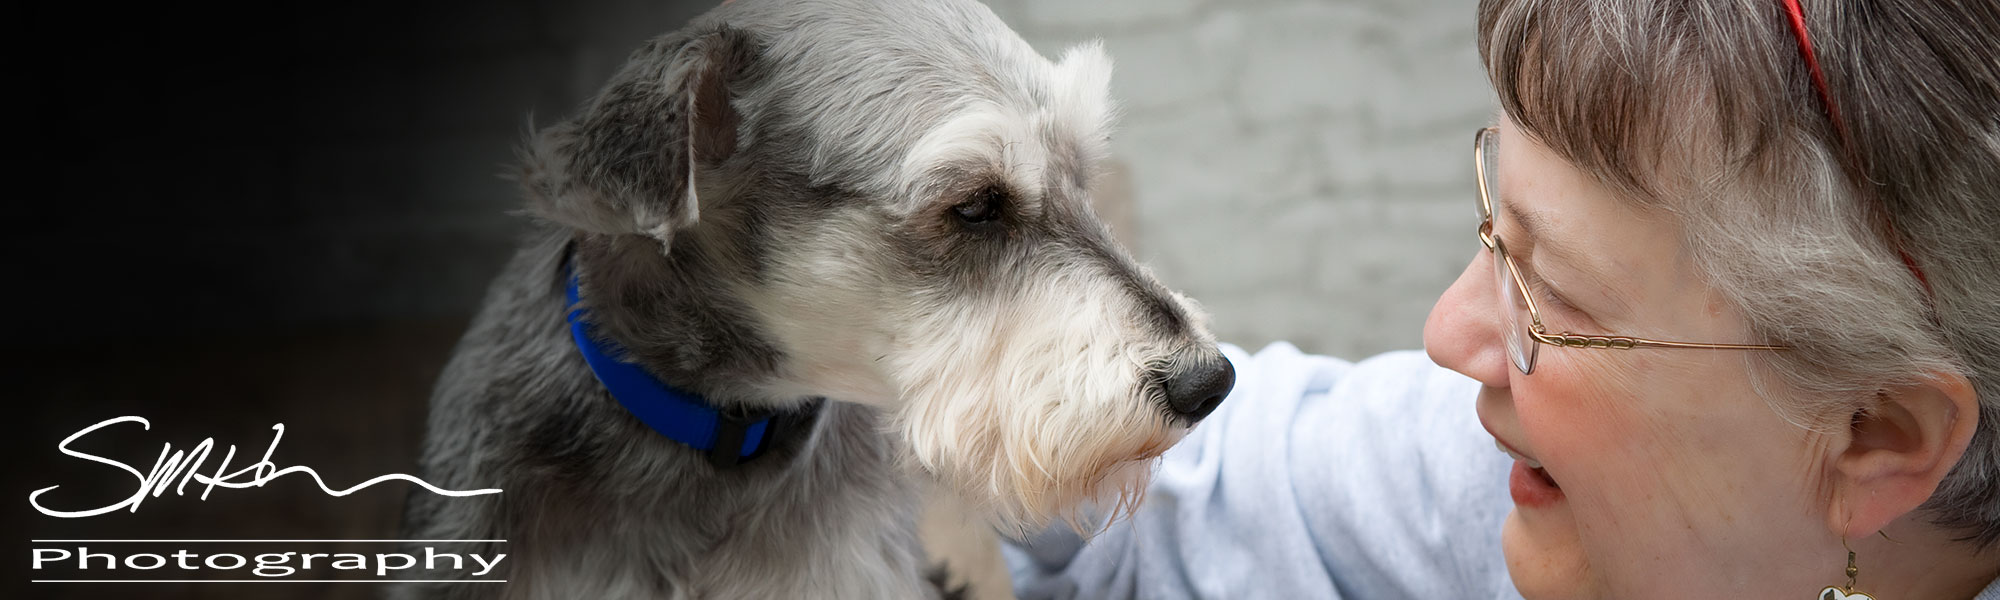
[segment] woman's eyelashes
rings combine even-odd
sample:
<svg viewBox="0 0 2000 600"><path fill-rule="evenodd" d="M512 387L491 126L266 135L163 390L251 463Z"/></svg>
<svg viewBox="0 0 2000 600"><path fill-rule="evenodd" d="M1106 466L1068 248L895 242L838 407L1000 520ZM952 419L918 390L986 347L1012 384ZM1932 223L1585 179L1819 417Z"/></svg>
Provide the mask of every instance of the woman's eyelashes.
<svg viewBox="0 0 2000 600"><path fill-rule="evenodd" d="M1589 320L1588 314L1571 302L1549 281L1541 276L1539 269L1524 269L1524 274L1530 288L1529 293L1537 295L1545 319L1554 314L1561 320Z"/></svg>
<svg viewBox="0 0 2000 600"><path fill-rule="evenodd" d="M1544 321L1567 324L1572 327L1584 327L1596 324L1591 315L1561 292L1558 285L1543 277L1542 272L1546 266L1537 256L1533 237L1529 237L1519 250L1512 246L1508 248L1527 284L1527 293L1532 295Z"/></svg>

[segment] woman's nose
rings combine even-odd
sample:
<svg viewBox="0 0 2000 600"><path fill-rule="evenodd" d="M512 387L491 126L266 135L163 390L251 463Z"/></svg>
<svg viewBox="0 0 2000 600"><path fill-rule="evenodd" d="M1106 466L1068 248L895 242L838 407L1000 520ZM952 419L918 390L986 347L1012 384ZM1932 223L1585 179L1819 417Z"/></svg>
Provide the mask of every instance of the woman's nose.
<svg viewBox="0 0 2000 600"><path fill-rule="evenodd" d="M1493 280L1494 275L1488 250L1480 249L1461 274L1437 301L1428 317L1424 330L1424 346L1431 359L1438 364L1477 380L1489 387L1506 387L1509 378L1507 354L1500 334L1498 306L1499 299Z"/></svg>

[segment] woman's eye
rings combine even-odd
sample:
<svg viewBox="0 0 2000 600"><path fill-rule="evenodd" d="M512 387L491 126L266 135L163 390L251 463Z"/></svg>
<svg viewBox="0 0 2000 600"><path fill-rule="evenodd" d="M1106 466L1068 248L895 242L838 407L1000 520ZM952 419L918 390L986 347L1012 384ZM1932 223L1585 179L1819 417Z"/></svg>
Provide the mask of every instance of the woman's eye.
<svg viewBox="0 0 2000 600"><path fill-rule="evenodd" d="M1557 314L1573 316L1579 315L1583 312L1555 291L1551 285L1545 280L1537 278L1533 287L1549 311Z"/></svg>
<svg viewBox="0 0 2000 600"><path fill-rule="evenodd" d="M1578 311L1574 306L1556 292L1552 284L1535 271L1524 269L1522 273L1527 282L1527 291L1534 297L1539 308L1546 313L1550 312L1562 314L1574 314Z"/></svg>
<svg viewBox="0 0 2000 600"><path fill-rule="evenodd" d="M993 188L987 188L975 194L966 201L954 206L953 210L958 218L968 223L977 224L993 221L1000 216L1003 193Z"/></svg>
<svg viewBox="0 0 2000 600"><path fill-rule="evenodd" d="M1572 304L1559 295L1551 291L1546 291L1543 295L1548 305L1556 311L1570 314L1574 314L1577 310Z"/></svg>

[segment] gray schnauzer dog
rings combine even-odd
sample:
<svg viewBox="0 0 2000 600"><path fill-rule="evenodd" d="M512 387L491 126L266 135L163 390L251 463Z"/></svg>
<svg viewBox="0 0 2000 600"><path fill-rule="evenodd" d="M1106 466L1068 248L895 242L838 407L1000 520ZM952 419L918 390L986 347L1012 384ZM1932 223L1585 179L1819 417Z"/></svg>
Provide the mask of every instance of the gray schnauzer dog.
<svg viewBox="0 0 2000 600"><path fill-rule="evenodd" d="M507 540L460 550L510 555L494 575L507 585L409 582L393 592L403 598L910 598L934 595L915 528L921 495L933 486L952 492L1008 530L1136 502L1155 459L1224 398L1234 379L1197 308L1135 263L1089 210L1090 181L1108 145L1110 61L1094 43L1069 50L1055 63L1040 56L984 7L968 0L737 0L643 46L579 115L541 131L523 149L522 179L537 226L499 277L436 387L421 465L425 479L451 489L504 488L503 494L466 498L412 495L405 532L415 539Z"/></svg>

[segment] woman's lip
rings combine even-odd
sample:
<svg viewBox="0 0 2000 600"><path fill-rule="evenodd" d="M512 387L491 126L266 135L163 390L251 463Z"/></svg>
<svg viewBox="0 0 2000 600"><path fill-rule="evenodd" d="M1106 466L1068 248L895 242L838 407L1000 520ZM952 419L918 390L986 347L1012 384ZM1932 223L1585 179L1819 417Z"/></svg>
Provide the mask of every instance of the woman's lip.
<svg viewBox="0 0 2000 600"><path fill-rule="evenodd" d="M1509 482L1510 495L1517 507L1540 508L1548 507L1564 500L1566 496L1561 488L1554 486L1544 473L1538 473L1524 461L1516 461L1510 473Z"/></svg>
<svg viewBox="0 0 2000 600"><path fill-rule="evenodd" d="M1517 507L1538 508L1551 506L1567 498L1562 490L1532 456L1521 451L1496 432L1491 424L1481 415L1480 423L1494 439L1499 449L1516 457L1509 479L1509 492Z"/></svg>

